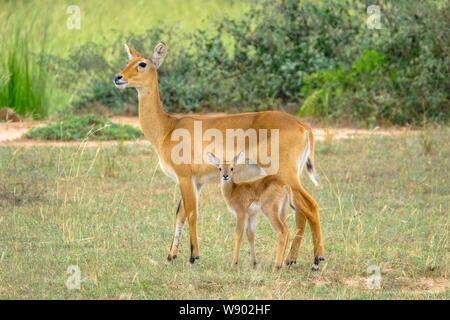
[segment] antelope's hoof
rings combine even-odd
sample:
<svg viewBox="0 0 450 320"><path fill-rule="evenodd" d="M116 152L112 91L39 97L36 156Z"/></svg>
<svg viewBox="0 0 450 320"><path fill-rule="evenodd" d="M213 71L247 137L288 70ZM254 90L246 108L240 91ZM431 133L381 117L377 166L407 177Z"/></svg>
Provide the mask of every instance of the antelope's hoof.
<svg viewBox="0 0 450 320"><path fill-rule="evenodd" d="M193 264L194 264L196 260L200 259L200 257L198 256L193 257L195 256L191 256L190 259L190 263Z"/></svg>
<svg viewBox="0 0 450 320"><path fill-rule="evenodd" d="M294 260L287 259L285 262L286 266L290 266L289 267L292 265L298 263L296 262L298 261Z"/></svg>
<svg viewBox="0 0 450 320"><path fill-rule="evenodd" d="M319 264L325 260L326 259L322 256L318 256L314 258L314 262L312 268L311 266L311 271L318 271L319 269Z"/></svg>
<svg viewBox="0 0 450 320"><path fill-rule="evenodd" d="M322 262L326 260L325 259L323 256L318 256L314 258L314 263L315 265L319 265L321 261Z"/></svg>
<svg viewBox="0 0 450 320"><path fill-rule="evenodd" d="M257 262L255 262L257 261L253 262L253 269L256 269L257 267Z"/></svg>
<svg viewBox="0 0 450 320"><path fill-rule="evenodd" d="M167 258L167 261L171 262L172 261L176 259L177 257L177 255L173 255L173 257L170 253Z"/></svg>

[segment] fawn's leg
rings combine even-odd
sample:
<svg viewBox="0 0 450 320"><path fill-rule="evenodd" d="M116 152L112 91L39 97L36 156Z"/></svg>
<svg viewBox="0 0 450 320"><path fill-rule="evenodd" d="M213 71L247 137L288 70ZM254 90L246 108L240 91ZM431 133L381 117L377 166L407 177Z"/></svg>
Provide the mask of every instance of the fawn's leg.
<svg viewBox="0 0 450 320"><path fill-rule="evenodd" d="M288 240L288 228L285 222L280 218L279 203L266 204L268 205L263 206L263 211L277 235L278 237L278 244L274 267L279 270L282 266L285 252Z"/></svg>
<svg viewBox="0 0 450 320"><path fill-rule="evenodd" d="M296 262L298 255L299 248L304 236L304 234L306 223L306 217L301 213L297 213L297 209L296 211L295 217L296 225L296 231L293 238L290 251L287 259L286 260L286 265L290 266Z"/></svg>
<svg viewBox="0 0 450 320"><path fill-rule="evenodd" d="M241 241L245 226L245 211L244 211L240 209L236 211L236 224L235 233L234 248L232 262L232 266L236 266L238 263Z"/></svg>
<svg viewBox="0 0 450 320"><path fill-rule="evenodd" d="M247 236L249 242L250 254L253 267L255 268L257 263L256 261L255 246L255 241L256 221L256 214L250 214L247 219L247 226L246 230Z"/></svg>

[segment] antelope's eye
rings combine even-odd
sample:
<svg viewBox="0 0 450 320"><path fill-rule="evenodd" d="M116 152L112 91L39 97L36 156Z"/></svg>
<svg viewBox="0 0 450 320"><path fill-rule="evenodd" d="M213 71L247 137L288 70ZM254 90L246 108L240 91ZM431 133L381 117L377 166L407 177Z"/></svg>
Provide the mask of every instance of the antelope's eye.
<svg viewBox="0 0 450 320"><path fill-rule="evenodd" d="M138 65L139 67L144 68L148 65L144 62L140 62Z"/></svg>
<svg viewBox="0 0 450 320"><path fill-rule="evenodd" d="M232 171L235 169L233 168L229 169Z"/></svg>
<svg viewBox="0 0 450 320"><path fill-rule="evenodd" d="M219 168L219 171L222 171L222 168Z"/></svg>

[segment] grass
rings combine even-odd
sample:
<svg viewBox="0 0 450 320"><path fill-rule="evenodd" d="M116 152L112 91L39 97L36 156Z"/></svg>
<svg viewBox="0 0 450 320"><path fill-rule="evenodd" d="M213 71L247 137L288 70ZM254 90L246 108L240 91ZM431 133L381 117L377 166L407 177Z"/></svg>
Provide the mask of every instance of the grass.
<svg viewBox="0 0 450 320"><path fill-rule="evenodd" d="M51 94L48 86L51 81L44 64L45 49L45 36L39 44L38 52L32 52L32 42L29 31L33 28L23 30L17 27L8 34L0 34L0 39L5 45L0 56L0 71L2 75L0 78L0 107L5 106L13 108L19 114L23 116L30 116L36 119L41 119L47 117L49 110L49 104L51 104Z"/></svg>
<svg viewBox="0 0 450 320"><path fill-rule="evenodd" d="M62 141L91 139L94 140L132 140L142 137L142 132L138 128L128 125L122 125L113 123L105 117L91 114L81 116L71 115L66 117L60 121L54 122L44 127L36 128L31 129L26 135L29 139L52 140L62 140Z"/></svg>
<svg viewBox="0 0 450 320"><path fill-rule="evenodd" d="M327 299L331 298L386 299L448 299L448 241L450 202L449 128L431 131L433 147L428 154L424 154L422 138L418 135L333 141L331 146L318 142L316 162L321 185L316 189L304 178L307 189L311 190L321 206L321 218L326 248L326 261L320 273L314 274L308 270L312 261L312 244L309 230L302 246L298 264L280 272L271 272L276 239L266 220L259 216L256 246L259 265L256 271L251 269L244 240L240 265L235 272L230 267L234 221L222 200L217 186L208 186L201 194L199 225L201 257L198 264L190 266L187 227L183 231L181 252L174 264L165 261L172 238L176 206L179 196L177 186L158 169L158 158L150 147L131 145L99 149L53 148L0 148L0 298L99 299L183 299L212 298L227 299ZM366 289L367 269L370 265L380 266L382 274L382 287L379 291ZM81 290L66 290L67 270L70 265L79 265L82 280ZM291 212L288 218L292 237L294 220ZM431 281L435 287L427 287Z"/></svg>
<svg viewBox="0 0 450 320"><path fill-rule="evenodd" d="M105 0L100 1L78 0L75 4L80 8L81 29L69 29L66 24L71 15L67 8L74 3L68 0L34 1L19 0L13 1L0 1L0 19L2 23L0 30L0 40L2 47L0 54L0 107L11 107L23 116L30 116L36 119L42 119L67 109L74 98L74 90L67 90L58 84L53 70L49 70L46 59L66 57L75 49L86 43L100 43L106 45L124 42L123 35L142 34L148 29L165 26L182 39L182 33L200 29L207 29L213 20L223 16L238 17L248 5L232 0L223 1L185 0L155 1ZM105 52L104 56L109 56L112 52Z"/></svg>
<svg viewBox="0 0 450 320"><path fill-rule="evenodd" d="M36 26L30 31L30 38L40 38L43 30L48 28L48 34L47 45L50 53L59 56L67 56L71 50L87 42L110 43L117 40L117 35L133 33L141 34L146 30L164 25L172 29L176 33L208 28L212 20L225 16L232 17L239 17L242 12L249 5L233 0L218 1L196 0L170 0L164 1L124 0L120 2L113 0L92 1L88 0L79 0L75 2L68 0L57 0L32 2L23 0L3 1L0 5L0 18L10 24L16 22L23 26L27 26L32 20ZM80 29L67 29L67 21L71 15L67 11L69 6L76 4L80 10ZM7 23L0 32L8 33Z"/></svg>

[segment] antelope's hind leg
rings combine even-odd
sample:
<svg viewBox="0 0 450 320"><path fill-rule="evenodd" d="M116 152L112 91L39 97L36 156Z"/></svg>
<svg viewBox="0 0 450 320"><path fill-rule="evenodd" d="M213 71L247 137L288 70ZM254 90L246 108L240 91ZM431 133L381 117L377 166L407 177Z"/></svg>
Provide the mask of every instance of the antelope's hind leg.
<svg viewBox="0 0 450 320"><path fill-rule="evenodd" d="M320 262L324 261L324 250L322 232L321 234L320 220L317 203L308 192L301 186L299 181L297 181L291 185L291 194L290 199L296 212L296 226L297 224L296 236L293 240L288 260L289 265L296 261L300 244L303 237L306 219L307 220L311 229L314 248L314 260L312 268L313 271L318 270Z"/></svg>
<svg viewBox="0 0 450 320"><path fill-rule="evenodd" d="M285 253L289 235L288 228L284 220L282 220L280 216L279 205L278 203L273 203L265 205L262 209L264 213L268 219L272 227L276 233L278 238L278 243L275 261L274 267L277 271L282 268L284 256Z"/></svg>
<svg viewBox="0 0 450 320"><path fill-rule="evenodd" d="M180 189L182 197L182 206L184 210L184 214L189 224L189 229L191 249L190 263L193 263L200 258L199 253L199 248L197 232L197 206L198 200L199 186L195 185L191 179L187 178L188 179L180 179L179 184Z"/></svg>

